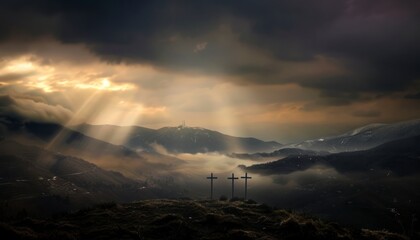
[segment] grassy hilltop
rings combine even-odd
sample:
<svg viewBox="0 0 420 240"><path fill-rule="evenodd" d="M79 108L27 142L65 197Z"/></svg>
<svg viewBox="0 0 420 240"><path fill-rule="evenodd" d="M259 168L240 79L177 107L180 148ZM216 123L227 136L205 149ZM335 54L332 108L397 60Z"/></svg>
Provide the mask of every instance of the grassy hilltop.
<svg viewBox="0 0 420 240"><path fill-rule="evenodd" d="M113 203L102 204L92 208L81 210L77 212L54 217L50 219L40 220L28 218L0 224L0 234L3 239L151 239L285 239L394 239L409 239L400 235L382 231L376 231L364 229L352 229L340 226L334 223L327 223L318 219L282 210L273 209L263 204L257 204L251 201L247 202L238 201L234 202L218 201L174 200L145 200L139 202L121 205Z"/></svg>

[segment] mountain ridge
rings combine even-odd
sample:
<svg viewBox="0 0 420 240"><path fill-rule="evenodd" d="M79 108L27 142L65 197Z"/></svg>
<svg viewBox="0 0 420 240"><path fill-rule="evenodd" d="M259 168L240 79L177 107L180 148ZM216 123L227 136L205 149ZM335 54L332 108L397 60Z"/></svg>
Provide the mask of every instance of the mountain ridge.
<svg viewBox="0 0 420 240"><path fill-rule="evenodd" d="M395 140L402 139L418 135L420 135L420 118L411 120L388 124L376 123L371 124L357 128L335 136L324 137L316 139L308 140L302 142L283 146L283 148L289 147L290 148L299 148L307 150L335 152L340 152L364 150L375 147L387 142Z"/></svg>
<svg viewBox="0 0 420 240"><path fill-rule="evenodd" d="M408 173L408 174L420 172L420 147L420 135L417 136L388 142L371 149L351 152L347 152L335 153L323 156L304 155L300 156L290 156L283 159L262 164L257 164L245 168L250 171L267 170L266 173L275 173L277 168L282 173L290 173L296 171L302 171L316 165L320 164L330 166L340 171L354 171L359 170L361 171L370 169L375 164L385 163L386 166L391 167L395 167L395 169L383 169L393 171L397 169L402 173ZM405 169L398 169L404 165Z"/></svg>
<svg viewBox="0 0 420 240"><path fill-rule="evenodd" d="M150 151L154 150L154 145L158 145L164 147L168 152L175 153L195 153L218 152L222 153L241 152L273 151L283 145L274 141L263 141L256 138L248 137L236 137L224 134L220 132L198 127L188 127L184 126L172 127L164 127L157 129L153 129L141 127L133 126L97 125L84 124L72 128L89 136L97 138L105 141L109 141L113 142L111 137L120 134L126 134L126 138L114 140L114 143L121 144L133 149L140 149Z"/></svg>

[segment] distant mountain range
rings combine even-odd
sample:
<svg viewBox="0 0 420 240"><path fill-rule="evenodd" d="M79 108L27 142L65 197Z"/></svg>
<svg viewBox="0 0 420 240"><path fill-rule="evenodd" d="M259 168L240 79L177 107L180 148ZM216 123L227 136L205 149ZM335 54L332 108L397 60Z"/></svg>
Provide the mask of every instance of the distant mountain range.
<svg viewBox="0 0 420 240"><path fill-rule="evenodd" d="M289 148L297 148L317 151L340 152L366 150L378 146L384 143L400 139L402 139L420 135L420 119L407 121L391 124L371 124L348 132L338 136L333 136L311 140L304 141L300 143L283 146Z"/></svg>
<svg viewBox="0 0 420 240"><path fill-rule="evenodd" d="M420 135L418 136L389 142L368 150L338 153L323 156L315 155L310 155L290 156L280 160L262 164L254 165L246 168L246 170L254 172L259 172L267 174L287 174L298 171L303 171L312 167L321 165L333 168L342 173L357 172L366 173L373 169L376 171L384 171L401 176L420 173Z"/></svg>
<svg viewBox="0 0 420 240"><path fill-rule="evenodd" d="M132 126L124 127L108 125L85 125L75 126L74 129L89 136L116 144L123 145L132 149L138 149L150 151L159 146L163 147L167 151L173 153L196 153L217 152L221 153L244 152L248 153L273 151L281 147L282 145L274 141L267 142L254 138L235 137L223 134L219 132L202 128L181 126L175 127L166 127L155 130L141 127ZM122 134L125 137L117 137Z"/></svg>

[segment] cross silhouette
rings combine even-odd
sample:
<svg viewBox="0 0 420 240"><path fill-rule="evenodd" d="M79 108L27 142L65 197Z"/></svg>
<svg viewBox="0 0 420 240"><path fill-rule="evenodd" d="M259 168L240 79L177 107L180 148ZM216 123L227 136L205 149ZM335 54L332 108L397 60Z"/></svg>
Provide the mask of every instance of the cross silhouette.
<svg viewBox="0 0 420 240"><path fill-rule="evenodd" d="M210 179L211 183L210 199L212 200L213 198L213 180L218 178L216 177L214 177L213 174L212 172L210 177L207 177L207 179Z"/></svg>
<svg viewBox="0 0 420 240"><path fill-rule="evenodd" d="M232 199L234 196L234 181L238 179L238 177L234 177L234 173L232 173L231 177L226 178L229 179L232 181Z"/></svg>
<svg viewBox="0 0 420 240"><path fill-rule="evenodd" d="M246 174L248 173L245 173L245 176L241 176L241 179L245 179L245 195L244 200L248 199L247 198L247 181L248 179L252 179L252 177L250 177Z"/></svg>

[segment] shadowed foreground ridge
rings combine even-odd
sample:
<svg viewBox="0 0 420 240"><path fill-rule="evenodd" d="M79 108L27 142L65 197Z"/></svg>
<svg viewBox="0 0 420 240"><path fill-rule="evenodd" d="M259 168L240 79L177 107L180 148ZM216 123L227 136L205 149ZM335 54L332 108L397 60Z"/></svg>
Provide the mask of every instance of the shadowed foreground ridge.
<svg viewBox="0 0 420 240"><path fill-rule="evenodd" d="M256 204L249 202L198 201L191 200L146 200L124 205L112 203L98 205L94 208L81 210L75 213L68 214L45 220L26 219L7 223L0 223L0 235L7 239L363 239L408 239L400 235L381 231L353 229L342 227L334 223L326 223L317 219L282 210L273 209L263 204Z"/></svg>

